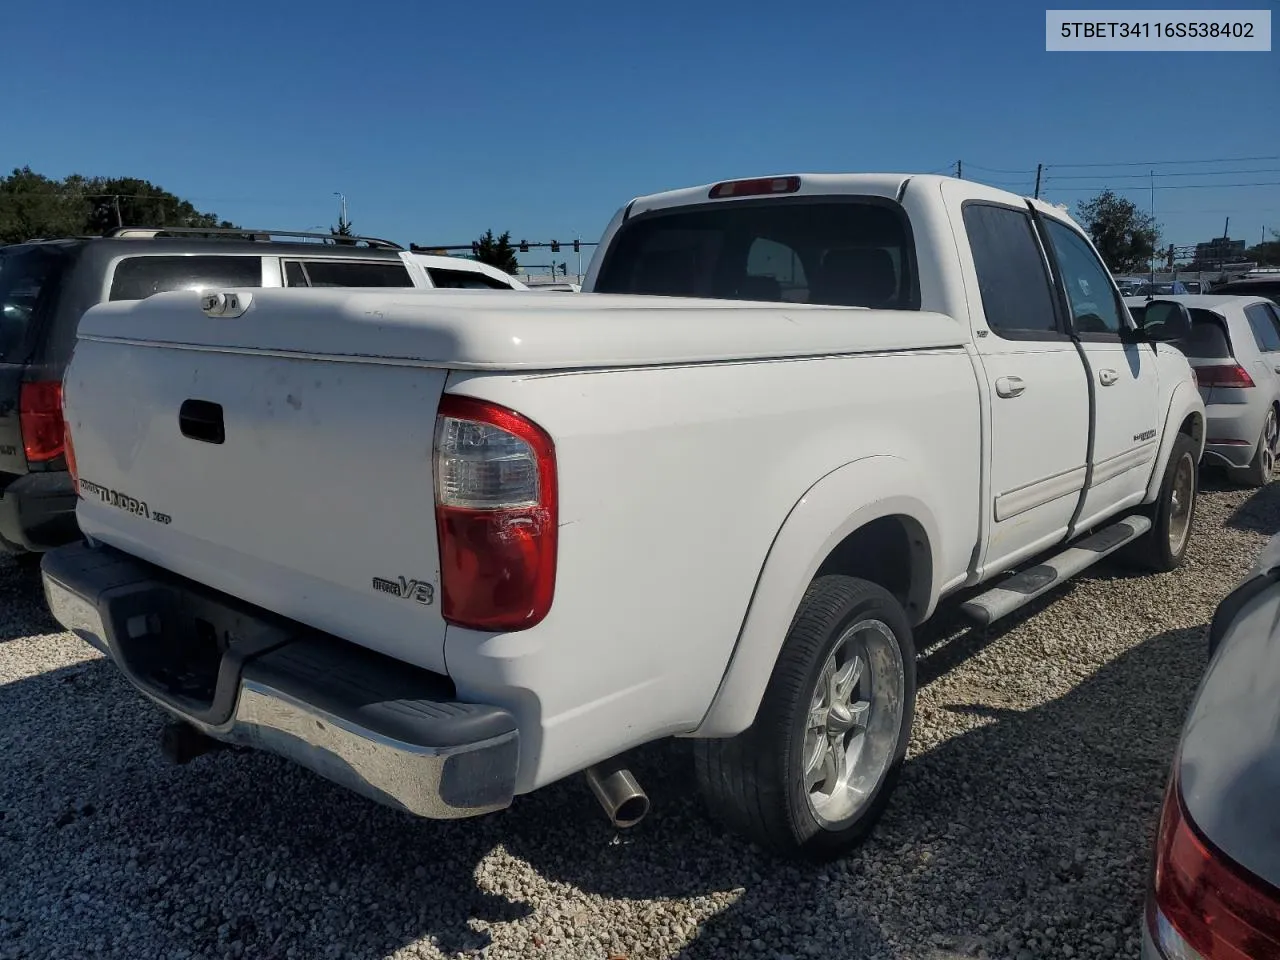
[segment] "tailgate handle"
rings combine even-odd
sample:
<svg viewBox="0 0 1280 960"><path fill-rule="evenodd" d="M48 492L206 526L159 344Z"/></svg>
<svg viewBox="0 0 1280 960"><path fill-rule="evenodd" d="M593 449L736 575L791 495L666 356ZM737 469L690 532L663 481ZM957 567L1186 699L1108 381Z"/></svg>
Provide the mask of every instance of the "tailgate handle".
<svg viewBox="0 0 1280 960"><path fill-rule="evenodd" d="M220 404L198 399L186 399L181 406L179 416L179 423L182 434L187 437L198 441L215 444L222 444L225 440L225 429L223 417L223 409Z"/></svg>

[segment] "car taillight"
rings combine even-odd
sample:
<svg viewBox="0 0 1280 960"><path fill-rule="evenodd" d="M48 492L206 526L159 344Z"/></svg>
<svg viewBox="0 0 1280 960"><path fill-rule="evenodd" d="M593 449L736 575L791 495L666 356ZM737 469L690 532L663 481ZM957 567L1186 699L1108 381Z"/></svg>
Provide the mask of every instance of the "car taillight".
<svg viewBox="0 0 1280 960"><path fill-rule="evenodd" d="M1175 779L1167 789L1157 836L1153 895L1148 904L1147 919L1152 939L1167 960L1256 960L1280 956L1280 891L1242 868L1207 841L1188 817Z"/></svg>
<svg viewBox="0 0 1280 960"><path fill-rule="evenodd" d="M62 384L57 381L23 383L20 388L19 419L26 458L30 462L43 462L55 459L64 453L64 426L62 410Z"/></svg>
<svg viewBox="0 0 1280 960"><path fill-rule="evenodd" d="M516 412L479 400L446 395L441 399L435 433L435 503L441 567L442 616L452 624L482 630L516 630L531 627L547 616L554 592L558 522L555 452L551 438L541 428Z"/></svg>
<svg viewBox="0 0 1280 960"><path fill-rule="evenodd" d="M73 488L78 496L80 491L77 466L69 423L64 421L64 438L65 458L68 471L72 480Z"/></svg>
<svg viewBox="0 0 1280 960"><path fill-rule="evenodd" d="M1206 387L1225 387L1248 388L1256 386L1254 382L1246 370L1238 364L1196 366L1194 370L1198 385Z"/></svg>

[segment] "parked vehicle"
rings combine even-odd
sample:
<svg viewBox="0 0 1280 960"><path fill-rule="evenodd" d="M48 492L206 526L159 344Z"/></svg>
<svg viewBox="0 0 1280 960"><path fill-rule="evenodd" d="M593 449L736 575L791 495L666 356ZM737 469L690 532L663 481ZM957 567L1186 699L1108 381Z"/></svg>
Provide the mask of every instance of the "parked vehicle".
<svg viewBox="0 0 1280 960"><path fill-rule="evenodd" d="M1190 539L1205 413L1185 356L1166 342L1190 333L1185 306L1153 300L1136 328L1092 244L1062 210L959 178L882 174L790 176L728 182L635 199L613 218L579 295L442 293L413 299L375 292L224 290L97 306L86 315L64 385L69 458L78 466L81 524L90 541L45 555L44 587L56 618L107 654L141 691L180 719L174 754L184 758L221 740L267 748L365 794L424 817L465 817L507 807L514 797L583 770L615 825L637 822L649 804L622 757L629 748L672 735L694 738L697 779L715 815L782 853L836 856L863 837L886 806L909 742L916 689L913 632L948 594L987 583L960 608L982 624L997 620L1117 549L1155 571L1177 567Z"/></svg>
<svg viewBox="0 0 1280 960"><path fill-rule="evenodd" d="M1145 283L1139 286L1133 291L1132 296L1143 297L1143 298L1161 296L1159 297L1185 295L1189 292L1182 281L1172 281L1169 282Z"/></svg>
<svg viewBox="0 0 1280 960"><path fill-rule="evenodd" d="M371 238L352 238L353 246L305 241L332 240L331 235L251 231L124 228L109 237L49 240L0 247L0 552L40 551L77 539L74 490L66 468L62 438L61 381L82 313L98 302L142 299L160 292L181 289L311 286L411 287L415 283L395 244ZM272 236L289 238L289 242L262 242Z"/></svg>
<svg viewBox="0 0 1280 960"><path fill-rule="evenodd" d="M411 265L421 268L425 276L424 286L443 289L485 289L524 290L528 289L521 281L496 267L477 261L458 257L424 254L414 252L402 254Z"/></svg>
<svg viewBox="0 0 1280 960"><path fill-rule="evenodd" d="M1249 278L1231 281L1223 284L1215 285L1212 292L1216 295L1251 296L1264 297L1280 307L1280 277L1269 277L1261 276L1256 278Z"/></svg>
<svg viewBox="0 0 1280 960"><path fill-rule="evenodd" d="M1262 297L1223 296L1215 295L1178 297L1191 312L1192 335L1180 345L1192 365L1207 412L1206 462L1226 467L1233 481L1257 487L1271 482L1280 448L1280 310ZM1131 313L1137 318L1145 308L1146 300L1126 300Z"/></svg>
<svg viewBox="0 0 1280 960"><path fill-rule="evenodd" d="M1209 283L1198 280L1185 280L1181 281L1188 295L1200 295L1209 293Z"/></svg>
<svg viewBox="0 0 1280 960"><path fill-rule="evenodd" d="M1274 536L1245 580L1218 605L1209 630L1210 662L1188 712L1167 785L1155 844L1154 863L1143 926L1143 960L1189 960L1221 957L1236 960L1262 960L1280 956L1280 837L1275 828L1275 790L1280 778L1280 656L1280 535Z"/></svg>
<svg viewBox="0 0 1280 960"><path fill-rule="evenodd" d="M1113 278L1122 296L1127 297L1134 295L1138 288L1149 282L1141 278L1133 277L1120 276Z"/></svg>

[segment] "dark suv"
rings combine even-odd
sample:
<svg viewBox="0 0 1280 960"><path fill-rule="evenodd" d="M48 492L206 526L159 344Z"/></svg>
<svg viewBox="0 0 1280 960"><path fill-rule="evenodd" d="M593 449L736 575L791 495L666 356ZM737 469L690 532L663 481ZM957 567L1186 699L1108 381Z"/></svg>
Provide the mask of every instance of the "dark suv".
<svg viewBox="0 0 1280 960"><path fill-rule="evenodd" d="M0 247L0 552L42 551L79 538L75 514L76 498L66 465L60 387L81 315L93 305L108 300L138 300L160 292L183 289L301 286L360 287L412 287L418 285L397 244L371 238L353 237L338 245L329 235L255 231L124 228L107 237L34 241Z"/></svg>

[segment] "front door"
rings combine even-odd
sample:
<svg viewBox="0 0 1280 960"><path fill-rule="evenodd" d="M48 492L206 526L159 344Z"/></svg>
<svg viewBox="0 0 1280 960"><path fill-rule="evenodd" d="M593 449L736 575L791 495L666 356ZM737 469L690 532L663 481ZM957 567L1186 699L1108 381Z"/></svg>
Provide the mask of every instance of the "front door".
<svg viewBox="0 0 1280 960"><path fill-rule="evenodd" d="M1086 360L1094 398L1093 439L1089 485L1073 534L1124 508L1138 504L1145 496L1162 434L1163 418L1158 407L1158 376L1154 346L1122 341L1121 332L1129 323L1113 281L1089 242L1074 228L1047 215L1041 218L1066 296L1070 319Z"/></svg>

